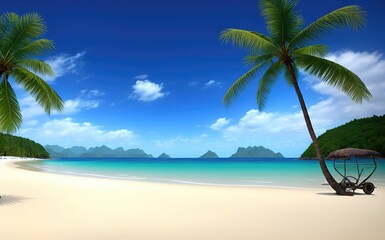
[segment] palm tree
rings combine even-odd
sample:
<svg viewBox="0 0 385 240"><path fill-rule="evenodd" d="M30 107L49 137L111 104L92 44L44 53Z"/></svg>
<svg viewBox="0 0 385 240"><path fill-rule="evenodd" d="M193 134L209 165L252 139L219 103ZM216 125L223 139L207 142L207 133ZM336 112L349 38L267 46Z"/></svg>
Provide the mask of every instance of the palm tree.
<svg viewBox="0 0 385 240"><path fill-rule="evenodd" d="M9 133L14 132L22 125L22 117L19 104L15 93L10 83L10 78L12 78L16 84L21 85L27 92L33 96L41 107L49 114L53 110L62 111L64 106L61 97L39 76L48 75L53 75L54 73L50 65L40 60L34 58L54 49L54 45L52 41L41 37L46 31L46 26L42 18L37 14L27 14L20 16L14 13L6 13L0 17L0 131L5 131Z"/></svg>
<svg viewBox="0 0 385 240"><path fill-rule="evenodd" d="M251 69L234 82L223 98L223 103L228 105L231 101L250 81L259 70L266 69L259 82L256 99L259 110L263 109L268 93L282 71L287 83L295 89L309 133L314 144L322 171L328 183L338 194L349 195L333 177L327 167L319 146L297 79L298 73L298 68L302 68L305 72L316 76L326 83L343 91L354 101L360 103L371 98L371 94L358 76L346 68L322 57L326 54L327 46L320 44L314 44L314 41L321 37L329 30L346 27L354 29L361 29L366 23L363 10L357 6L348 6L340 8L323 16L306 27L302 29L303 19L295 9L298 1L294 0L260 0L259 6L266 23L270 37L257 32L237 29L227 29L220 34L220 39L226 43L230 42L248 50L252 53L245 58L245 63L251 65Z"/></svg>

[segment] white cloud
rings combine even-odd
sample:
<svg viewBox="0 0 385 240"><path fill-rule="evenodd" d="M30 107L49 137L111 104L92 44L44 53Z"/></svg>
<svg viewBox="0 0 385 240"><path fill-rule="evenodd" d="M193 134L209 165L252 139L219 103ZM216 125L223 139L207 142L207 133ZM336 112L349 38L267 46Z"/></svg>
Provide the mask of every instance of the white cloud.
<svg viewBox="0 0 385 240"><path fill-rule="evenodd" d="M37 127L20 129L19 133L26 137L33 139L44 145L47 144L58 144L65 147L71 147L77 145L88 147L92 147L104 144L116 147L130 145L134 143L136 136L132 131L125 129L121 129L109 131L102 130L102 127L93 124L89 122L77 123L71 118L67 118L63 119L56 119L49 121L44 124Z"/></svg>
<svg viewBox="0 0 385 240"><path fill-rule="evenodd" d="M221 82L215 80L211 80L209 81L204 84L204 88L215 87L221 87Z"/></svg>
<svg viewBox="0 0 385 240"><path fill-rule="evenodd" d="M81 58L87 53L84 51L81 52L76 54L71 56L72 55L63 54L52 57L45 61L52 67L52 68L55 74L54 76L42 76L42 78L48 82L52 82L56 80L56 79L69 73L76 73L78 68L81 63Z"/></svg>
<svg viewBox="0 0 385 240"><path fill-rule="evenodd" d="M214 130L218 130L221 129L230 123L230 120L229 120L225 118L218 118L216 122L210 125L210 128Z"/></svg>
<svg viewBox="0 0 385 240"><path fill-rule="evenodd" d="M230 126L224 130L224 135L225 139L230 140L237 140L245 135L250 135L262 138L267 135L282 134L297 134L298 132L303 133L306 129L301 112L293 113L273 113L261 112L257 110L253 109L247 112L238 122L237 124Z"/></svg>
<svg viewBox="0 0 385 240"><path fill-rule="evenodd" d="M79 112L84 109L91 109L99 107L101 101L99 97L103 96L104 93L97 89L92 90L82 90L79 96L75 99L64 100L64 111L60 113L55 111L52 112L52 115L67 114L71 114ZM26 119L46 114L45 113L44 110L40 107L33 97L29 95L27 95L20 100L20 104L22 111L22 116Z"/></svg>
<svg viewBox="0 0 385 240"><path fill-rule="evenodd" d="M136 99L140 101L147 102L153 101L163 97L169 93L163 92L162 93L163 87L163 83L159 84L152 82L147 79L148 75L138 75L140 76L136 76L137 81L136 82L132 87L134 90L130 97L134 99Z"/></svg>

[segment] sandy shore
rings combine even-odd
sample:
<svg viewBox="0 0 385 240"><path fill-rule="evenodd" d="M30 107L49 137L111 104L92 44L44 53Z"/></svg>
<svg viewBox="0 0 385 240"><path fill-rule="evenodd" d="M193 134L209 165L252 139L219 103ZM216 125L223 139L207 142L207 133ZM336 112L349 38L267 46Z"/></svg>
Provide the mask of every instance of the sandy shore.
<svg viewBox="0 0 385 240"><path fill-rule="evenodd" d="M9 240L78 240L127 240L146 239L153 240L162 239L166 240L203 239L213 240L258 239L326 239L330 240L355 239L384 239L385 231L383 222L385 217L385 189L377 188L374 195L357 195L353 197L338 196L326 191L237 187L222 187L162 184L58 175L19 169L9 160L0 160L0 239Z"/></svg>

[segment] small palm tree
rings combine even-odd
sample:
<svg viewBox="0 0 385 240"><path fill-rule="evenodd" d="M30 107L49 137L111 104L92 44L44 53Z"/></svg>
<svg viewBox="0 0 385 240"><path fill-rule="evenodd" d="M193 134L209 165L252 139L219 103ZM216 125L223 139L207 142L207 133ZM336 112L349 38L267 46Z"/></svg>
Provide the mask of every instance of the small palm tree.
<svg viewBox="0 0 385 240"><path fill-rule="evenodd" d="M10 83L10 76L14 79L15 83L22 86L26 91L33 96L41 107L49 114L53 110L62 111L64 106L61 97L38 75L54 75L53 71L50 65L40 60L35 59L36 57L54 49L53 41L41 37L46 31L46 26L42 18L37 14L27 14L20 16L14 13L6 13L0 17L0 131L5 131L9 133L14 132L22 125L22 118L19 104L15 93Z"/></svg>
<svg viewBox="0 0 385 240"><path fill-rule="evenodd" d="M371 98L371 94L358 76L344 67L322 57L326 54L327 46L313 43L317 39L324 35L328 30L346 27L357 29L362 28L366 23L363 10L357 6L346 6L325 15L302 29L303 20L295 8L298 1L294 0L260 0L260 9L266 23L270 37L257 32L237 29L228 29L220 34L220 39L226 42L231 42L252 52L245 59L245 63L251 65L251 69L235 81L224 96L223 102L228 105L235 96L246 86L259 70L267 68L260 80L256 98L259 109L263 108L269 92L279 75L283 72L287 83L295 89L310 136L315 146L321 169L327 181L337 194L350 195L336 181L330 173L326 165L317 140L297 79L298 73L298 68L302 68L305 72L316 76L328 84L338 88L344 92L355 102L360 102Z"/></svg>

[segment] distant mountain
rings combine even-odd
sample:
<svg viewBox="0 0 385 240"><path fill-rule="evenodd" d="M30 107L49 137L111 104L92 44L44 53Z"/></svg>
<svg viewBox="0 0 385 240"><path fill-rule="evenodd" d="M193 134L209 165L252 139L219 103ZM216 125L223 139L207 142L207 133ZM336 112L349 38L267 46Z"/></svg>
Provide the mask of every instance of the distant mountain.
<svg viewBox="0 0 385 240"><path fill-rule="evenodd" d="M219 158L217 154L214 152L210 150L209 149L206 153L199 157L200 158Z"/></svg>
<svg viewBox="0 0 385 240"><path fill-rule="evenodd" d="M45 148L51 157L115 157L138 158L150 158L154 157L150 154L146 154L143 150L139 149L130 149L125 151L124 149L120 147L113 150L108 147L104 145L99 147L95 147L87 149L83 147L77 146L66 149L56 145L46 145Z"/></svg>
<svg viewBox="0 0 385 240"><path fill-rule="evenodd" d="M162 153L162 154L157 157L159 158L172 158L170 156L165 153Z"/></svg>
<svg viewBox="0 0 385 240"><path fill-rule="evenodd" d="M231 156L230 158L246 158L257 157L276 158L281 158L285 157L280 153L276 153L269 149L262 147L264 146L255 147L257 146L252 147L250 146L246 148L242 147L239 147L236 153Z"/></svg>
<svg viewBox="0 0 385 240"><path fill-rule="evenodd" d="M375 116L367 118L356 119L345 124L329 130L319 136L318 139L321 152L325 157L332 151L344 148L360 148L372 150L380 152L385 157L385 115L381 116ZM302 159L316 158L316 153L314 145L312 143L301 156Z"/></svg>
<svg viewBox="0 0 385 240"><path fill-rule="evenodd" d="M59 152L58 153L66 149L62 147L57 145L45 145L44 148L47 149L51 150L55 152Z"/></svg>

